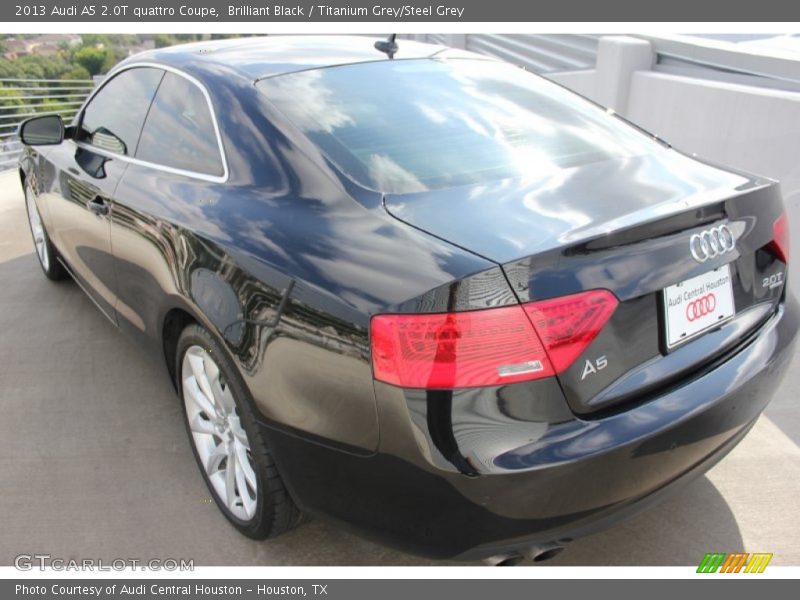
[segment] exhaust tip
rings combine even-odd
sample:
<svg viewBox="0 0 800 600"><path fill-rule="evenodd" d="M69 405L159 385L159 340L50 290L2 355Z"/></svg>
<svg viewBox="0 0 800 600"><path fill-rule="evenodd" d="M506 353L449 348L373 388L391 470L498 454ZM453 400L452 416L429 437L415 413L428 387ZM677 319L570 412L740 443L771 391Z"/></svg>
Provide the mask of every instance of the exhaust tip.
<svg viewBox="0 0 800 600"><path fill-rule="evenodd" d="M557 546L545 550L533 555L532 559L534 563L538 563L546 561L551 559L563 552L565 548L562 546Z"/></svg>
<svg viewBox="0 0 800 600"><path fill-rule="evenodd" d="M518 565L524 561L529 561L533 563L540 563L552 559L565 550L565 546L555 543L540 546L536 546L520 549L515 552L493 556L485 559L484 563L491 566L514 566Z"/></svg>
<svg viewBox="0 0 800 600"><path fill-rule="evenodd" d="M506 558L497 563L496 562L496 566L515 566L519 564L523 560L523 556L519 555L515 555Z"/></svg>
<svg viewBox="0 0 800 600"><path fill-rule="evenodd" d="M494 556L485 559L484 563L490 566L515 566L525 559L523 555L516 553Z"/></svg>

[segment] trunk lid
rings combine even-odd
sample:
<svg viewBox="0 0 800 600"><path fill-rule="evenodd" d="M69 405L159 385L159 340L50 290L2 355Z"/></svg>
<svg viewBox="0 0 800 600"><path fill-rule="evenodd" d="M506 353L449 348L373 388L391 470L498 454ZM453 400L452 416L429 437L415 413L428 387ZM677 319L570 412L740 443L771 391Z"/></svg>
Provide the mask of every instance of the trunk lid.
<svg viewBox="0 0 800 600"><path fill-rule="evenodd" d="M385 197L386 210L400 220L500 264L520 302L541 300L593 289L609 289L621 303L598 337L571 366L557 376L572 410L587 414L632 400L640 400L712 363L742 343L771 313L782 294L785 265L763 248L773 239L772 225L784 208L775 182L712 167L668 149L643 156L595 163L563 171L560 175L539 181L504 181L478 186ZM716 270L729 273L736 316L679 345L667 347L663 289ZM690 254L691 236L724 224L735 235L735 248L700 262Z"/></svg>

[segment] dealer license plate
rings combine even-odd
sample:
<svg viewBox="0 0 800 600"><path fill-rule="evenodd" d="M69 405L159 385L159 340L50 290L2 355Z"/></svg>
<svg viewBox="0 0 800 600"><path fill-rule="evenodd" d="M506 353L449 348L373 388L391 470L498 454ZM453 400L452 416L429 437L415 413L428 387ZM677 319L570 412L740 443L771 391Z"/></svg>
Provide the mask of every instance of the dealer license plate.
<svg viewBox="0 0 800 600"><path fill-rule="evenodd" d="M731 273L729 264L668 287L663 290L665 320L667 347L671 349L732 318L735 313Z"/></svg>

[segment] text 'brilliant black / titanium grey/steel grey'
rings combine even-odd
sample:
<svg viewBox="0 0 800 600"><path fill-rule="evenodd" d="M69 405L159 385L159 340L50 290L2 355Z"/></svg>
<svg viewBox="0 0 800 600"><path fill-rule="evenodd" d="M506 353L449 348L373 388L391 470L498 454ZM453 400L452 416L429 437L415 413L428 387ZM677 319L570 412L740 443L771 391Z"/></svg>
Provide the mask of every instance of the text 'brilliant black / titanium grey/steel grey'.
<svg viewBox="0 0 800 600"><path fill-rule="evenodd" d="M798 309L785 284L789 247L785 209L776 182L689 158L602 108L523 69L473 54L425 44L342 37L270 37L199 43L147 52L127 59L111 72L67 127L55 116L35 117L19 127L26 149L18 166L37 254L49 279L73 278L111 321L160 355L182 402L191 446L220 511L244 534L262 540L297 526L302 512L332 518L371 538L421 555L509 563L523 556L550 557L572 540L632 516L709 469L739 442L758 418L787 368L798 325Z"/></svg>

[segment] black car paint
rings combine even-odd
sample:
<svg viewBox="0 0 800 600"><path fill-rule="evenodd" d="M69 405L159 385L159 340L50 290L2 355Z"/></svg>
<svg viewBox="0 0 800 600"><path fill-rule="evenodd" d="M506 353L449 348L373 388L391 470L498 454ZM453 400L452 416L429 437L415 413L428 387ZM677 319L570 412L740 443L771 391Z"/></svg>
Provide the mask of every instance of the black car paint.
<svg viewBox="0 0 800 600"><path fill-rule="evenodd" d="M761 250L773 237L772 225L784 210L780 193L769 181L698 162L670 149L656 149L652 155L597 163L564 171L557 186L526 182L501 181L491 185L386 197L387 210L403 221L471 250L500 265L520 303L574 294L589 289L611 289L621 303L592 346L558 377L570 406L577 413L590 413L667 383L713 359L737 338L733 326L705 336L690 347L677 347L670 353L660 339L661 289L729 263L734 272L734 293L739 313L737 320L748 321L743 312L757 306L762 321L780 299L783 288L762 288L761 279L786 269ZM689 238L705 226L724 219L737 233L737 250L702 263L686 258ZM584 376L585 362L599 356L614 357L604 369L587 380Z"/></svg>
<svg viewBox="0 0 800 600"><path fill-rule="evenodd" d="M255 46L236 64L206 59L195 52L168 50L149 53L147 64L166 64L198 79L208 91L218 120L230 176L223 183L197 179L98 154L69 140L57 147L29 148L20 163L23 176L34 185L48 232L57 213L89 231L71 242L57 230L52 238L80 283L115 323L164 357L171 372L170 337L187 314L222 340L253 396L284 479L301 508L337 519L366 535L428 556L472 558L571 537L623 516L666 485L710 467L756 420L786 367L797 328L797 308L792 298L765 298L758 318L738 320L672 353L637 376L658 380L644 396L637 380L603 381L592 397L610 395L597 411L563 395L570 376L491 388L437 392L398 389L372 380L368 335L370 315L389 312L436 312L501 306L596 287L611 287L627 304L628 319L648 328L657 327L657 289L708 269L686 259L690 229L720 217L746 222L746 251L766 245L781 205L776 186L768 181L697 164L694 168L712 183L694 189L680 171L689 159L669 150L657 161L628 161L604 181L633 205L639 192L662 194L659 210L645 208L609 236L604 226L623 214L597 201L598 182L582 170L553 192L561 204L592 196L592 215L583 231L564 220L529 222L529 240L553 242L514 253L503 243L484 242L482 212L463 209L464 190L437 190L438 205L404 198L404 212L379 193L356 186L275 110L253 85L253 77L328 61L293 58L304 42L286 43L286 49L259 66ZM507 207L532 190L506 181L493 198ZM108 217L91 213L84 202L99 195L111 206ZM693 207L678 200L713 188L713 197ZM439 207L458 206L459 219L447 222ZM379 59L357 51L350 61ZM646 285L635 276L644 269L649 273ZM447 229L424 232L434 222ZM420 217L416 210L440 212ZM753 287L737 292L759 295Z"/></svg>
<svg viewBox="0 0 800 600"><path fill-rule="evenodd" d="M301 442L297 437L278 433L272 440L288 471L299 476L290 480L294 494L310 500L305 509L332 517L366 535L413 552L444 558L475 559L548 543L565 543L637 514L641 506L705 472L735 445L759 417L788 366L798 321L798 308L792 300L727 362L629 410L594 420L564 416L555 395L540 394L546 405L531 415L531 393L541 394L542 382L479 391L469 390L453 392L453 429L459 431L458 452L483 459L471 463L480 474L472 477L443 462L433 464L428 457L436 454L433 438L414 435L425 430L424 412L433 408L423 393L403 392L384 384L376 384L380 415L397 423L382 437L380 454L366 460ZM498 429L508 436L498 441ZM300 475L314 471L314 478Z"/></svg>

